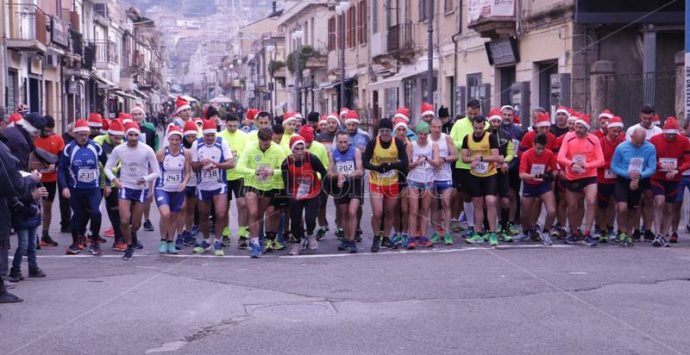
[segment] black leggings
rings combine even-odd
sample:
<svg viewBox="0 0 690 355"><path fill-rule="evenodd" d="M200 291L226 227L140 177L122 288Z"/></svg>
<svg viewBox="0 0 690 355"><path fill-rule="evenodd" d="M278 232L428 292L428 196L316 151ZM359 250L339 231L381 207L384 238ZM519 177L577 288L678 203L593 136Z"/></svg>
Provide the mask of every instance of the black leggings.
<svg viewBox="0 0 690 355"><path fill-rule="evenodd" d="M304 221L306 222L307 230L307 234L312 235L316 227L316 221L319 209L319 196L311 199L298 201L290 198L289 207L291 230L295 242L300 242L304 235L304 224L302 215L304 210Z"/></svg>
<svg viewBox="0 0 690 355"><path fill-rule="evenodd" d="M119 242L123 241L123 238L120 226L119 205L118 192L118 188L112 186L110 195L105 198L106 206L106 210L112 226L113 230L114 230L115 242Z"/></svg>
<svg viewBox="0 0 690 355"><path fill-rule="evenodd" d="M101 225L101 214L99 209L101 198L101 191L98 189L89 189L85 190L73 189L71 191L70 205L73 212L71 223L71 231L73 238L73 243L76 244L78 235L84 231L89 220L91 221L91 235L94 240L98 237Z"/></svg>

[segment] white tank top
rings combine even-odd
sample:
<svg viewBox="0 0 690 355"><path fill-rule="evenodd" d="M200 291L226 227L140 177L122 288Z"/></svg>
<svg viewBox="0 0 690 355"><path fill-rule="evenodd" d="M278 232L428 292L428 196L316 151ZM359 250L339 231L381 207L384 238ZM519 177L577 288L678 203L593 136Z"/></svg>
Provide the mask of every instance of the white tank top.
<svg viewBox="0 0 690 355"><path fill-rule="evenodd" d="M428 161L424 161L422 164L417 166L408 172L408 180L417 183L428 183L433 182L434 170L433 166ZM425 156L430 161L432 158L432 142L428 140L426 146L420 146L417 141L412 141L412 162L417 161L419 157Z"/></svg>
<svg viewBox="0 0 690 355"><path fill-rule="evenodd" d="M179 187L184 179L185 159L184 148L182 148L178 154L174 155L170 152L169 147L166 147L164 157L161 166L161 177L159 181L158 187L164 191L171 192L175 192L179 191Z"/></svg>
<svg viewBox="0 0 690 355"><path fill-rule="evenodd" d="M438 168L434 169L433 181L452 181L452 173L450 163L446 162ZM447 142L447 137L445 133L441 133L440 137L438 141L433 141L430 135L429 140L434 143L438 144L439 150L439 156L447 159L449 156L449 148Z"/></svg>

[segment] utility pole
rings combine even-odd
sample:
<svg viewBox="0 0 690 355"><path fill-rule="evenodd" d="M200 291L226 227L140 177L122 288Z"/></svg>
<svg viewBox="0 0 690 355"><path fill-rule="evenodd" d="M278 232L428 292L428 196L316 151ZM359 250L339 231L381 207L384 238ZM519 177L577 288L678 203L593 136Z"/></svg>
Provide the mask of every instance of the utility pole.
<svg viewBox="0 0 690 355"><path fill-rule="evenodd" d="M433 104L433 83L434 79L433 66L433 29L434 7L434 0L426 0L427 10L428 17L427 15L428 47L427 51L428 61L427 84L427 94L426 101Z"/></svg>
<svg viewBox="0 0 690 355"><path fill-rule="evenodd" d="M340 16L340 39L339 37L340 45L340 81L339 104L337 109L338 113L345 105L345 37L345 33L346 29L345 24L345 19L347 11L350 7L349 1L341 1L336 7L336 14Z"/></svg>

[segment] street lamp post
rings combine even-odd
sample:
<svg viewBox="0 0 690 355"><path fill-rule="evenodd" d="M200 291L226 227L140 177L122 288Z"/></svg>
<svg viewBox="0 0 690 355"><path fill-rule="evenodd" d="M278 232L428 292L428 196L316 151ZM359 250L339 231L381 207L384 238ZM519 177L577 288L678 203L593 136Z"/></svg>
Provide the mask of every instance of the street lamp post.
<svg viewBox="0 0 690 355"><path fill-rule="evenodd" d="M345 106L345 37L345 17L347 12L350 7L349 1L341 1L336 7L336 12L338 16L342 16L340 23L340 86L338 112Z"/></svg>
<svg viewBox="0 0 690 355"><path fill-rule="evenodd" d="M296 49L295 72L295 89L296 93L295 108L297 112L301 113L301 84L302 74L300 69L301 65L301 39L304 33L299 25L293 33L293 37L296 42Z"/></svg>
<svg viewBox="0 0 690 355"><path fill-rule="evenodd" d="M274 110L275 102L274 95L276 90L275 86L274 75L273 70L269 73L271 77L271 91L270 110L272 117L274 114ZM271 60L270 65L274 67L273 68L275 71L274 65L275 67L275 60L276 46L272 44L266 47L266 50L269 55L269 57Z"/></svg>

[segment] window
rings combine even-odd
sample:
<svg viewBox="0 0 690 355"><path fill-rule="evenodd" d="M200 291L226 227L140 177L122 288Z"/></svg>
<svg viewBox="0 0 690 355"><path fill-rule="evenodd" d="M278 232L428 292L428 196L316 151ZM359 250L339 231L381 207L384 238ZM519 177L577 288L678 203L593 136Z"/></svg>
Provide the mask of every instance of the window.
<svg viewBox="0 0 690 355"><path fill-rule="evenodd" d="M428 19L429 17L429 13L428 8L429 2L434 0L419 0L418 5L419 3L419 21L422 22Z"/></svg>
<svg viewBox="0 0 690 355"><path fill-rule="evenodd" d="M481 100L482 96L480 92L482 79L481 77L481 73L477 73L475 74L468 74L467 77L468 99L476 99Z"/></svg>
<svg viewBox="0 0 690 355"><path fill-rule="evenodd" d="M372 27L372 33L378 33L378 0L371 0L372 8L371 7Z"/></svg>
<svg viewBox="0 0 690 355"><path fill-rule="evenodd" d="M454 9L454 4L453 4L455 0L444 0L444 12L447 13L452 12Z"/></svg>
<svg viewBox="0 0 690 355"><path fill-rule="evenodd" d="M357 30L356 32L357 26L357 21L356 14L357 7L353 6L348 9L347 30L347 44L350 48L355 46L356 42Z"/></svg>
<svg viewBox="0 0 690 355"><path fill-rule="evenodd" d="M328 46L327 44L328 51L332 51L336 49L335 47L336 45L336 19L334 15L333 17L329 18L328 23Z"/></svg>
<svg viewBox="0 0 690 355"><path fill-rule="evenodd" d="M367 39L367 28L366 5L366 1L361 1L357 9L358 15L358 44L362 44L366 43Z"/></svg>

